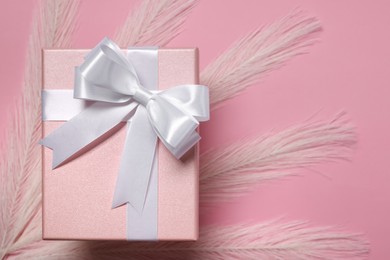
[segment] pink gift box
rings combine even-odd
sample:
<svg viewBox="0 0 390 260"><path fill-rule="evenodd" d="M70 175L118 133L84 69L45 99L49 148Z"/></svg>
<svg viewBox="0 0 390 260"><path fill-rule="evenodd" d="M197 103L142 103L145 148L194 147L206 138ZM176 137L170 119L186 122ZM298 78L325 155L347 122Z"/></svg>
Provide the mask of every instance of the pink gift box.
<svg viewBox="0 0 390 260"><path fill-rule="evenodd" d="M103 137L101 141L84 151L72 160L57 168L52 171L52 150L43 148L43 239L86 240L127 240L126 227L127 211L125 206L112 209L111 205L126 135L125 123L121 123L120 128ZM190 150L182 159L178 160L159 142L158 147L158 179L157 240L196 240L198 236L198 165L199 159L197 146ZM198 56L197 49L158 49L158 88L163 89L182 84L198 84ZM74 82L74 67L80 65L89 50L43 50L43 89L72 89ZM64 123L64 121L43 121L43 137L47 135Z"/></svg>

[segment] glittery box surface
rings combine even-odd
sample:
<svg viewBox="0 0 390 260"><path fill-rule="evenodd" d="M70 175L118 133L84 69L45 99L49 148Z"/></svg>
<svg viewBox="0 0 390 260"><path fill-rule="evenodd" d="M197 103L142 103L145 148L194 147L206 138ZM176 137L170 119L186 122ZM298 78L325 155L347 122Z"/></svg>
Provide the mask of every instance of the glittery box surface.
<svg viewBox="0 0 390 260"><path fill-rule="evenodd" d="M126 240L126 206L111 209L111 205L122 152L125 139L125 124L123 123L117 131L71 161L52 171L51 165L52 159L52 150L42 147L43 163L43 239L88 240ZM180 160L175 159L159 141L158 148L158 240L196 240L198 236L198 173L199 166L198 145L194 148ZM196 49L159 49L159 89L164 89L181 84L196 84L198 80L198 57ZM82 64L84 55L90 50L43 50L43 89L72 89L74 80L74 67ZM65 122L45 121L43 125L43 136L47 135Z"/></svg>

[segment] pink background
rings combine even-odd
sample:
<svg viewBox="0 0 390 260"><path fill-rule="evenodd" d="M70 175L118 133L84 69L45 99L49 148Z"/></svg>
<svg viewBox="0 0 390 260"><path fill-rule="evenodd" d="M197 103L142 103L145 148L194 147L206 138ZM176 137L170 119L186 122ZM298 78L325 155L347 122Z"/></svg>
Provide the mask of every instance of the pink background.
<svg viewBox="0 0 390 260"><path fill-rule="evenodd" d="M359 144L351 162L332 163L314 168L322 174L308 172L299 177L293 177L261 185L254 192L231 203L221 205L203 214L201 219L202 223L235 223L245 221L261 221L280 216L290 219L310 220L313 225L332 225L341 226L351 231L364 232L372 243L371 259L388 259L390 255L389 241L390 227L388 221L390 217L390 163L388 149L390 142L389 97L390 69L389 4L386 0L367 1L340 0L336 1L286 0L262 1L256 0L216 0L201 2L186 22L184 32L168 45L172 47L200 47L201 69L235 40L260 25L270 23L298 6L320 19L324 28L320 43L310 49L310 54L296 58L281 69L273 72L260 83L230 101L223 107L213 112L211 121L202 128L202 150L227 144L242 137L259 133L264 133L273 128L280 130L290 125L301 122L320 110L318 119L328 119L341 110L347 111L352 121L358 128ZM0 0L0 58L1 93L0 98L0 135L4 134L7 112L12 106L19 93L25 52L33 9L37 0ZM136 1L121 0L109 1L84 0L82 5L79 25L75 36L74 48L92 48L104 35L113 36L115 29L124 19ZM235 121L234 126L230 125L233 117Z"/></svg>

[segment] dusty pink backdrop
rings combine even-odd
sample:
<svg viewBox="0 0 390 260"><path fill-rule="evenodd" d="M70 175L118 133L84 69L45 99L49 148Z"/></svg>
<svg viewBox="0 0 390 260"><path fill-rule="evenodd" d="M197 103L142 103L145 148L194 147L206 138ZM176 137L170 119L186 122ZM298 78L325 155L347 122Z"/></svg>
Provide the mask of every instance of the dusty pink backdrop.
<svg viewBox="0 0 390 260"><path fill-rule="evenodd" d="M371 259L388 259L390 255L388 244L390 232L390 171L389 149L390 143L390 89L390 69L389 1L379 0L374 2L346 0L334 1L286 0L265 1L253 0L236 0L232 1L216 0L201 2L191 15L182 34L170 43L170 47L200 47L201 69L240 36L262 24L269 23L298 6L319 17L324 27L320 43L310 49L310 54L296 58L281 69L272 73L259 84L232 100L212 114L212 120L202 128L202 151L212 147L225 145L244 136L267 132L271 128L279 129L304 120L320 110L316 118L327 119L341 110L347 111L352 122L358 126L359 144L352 161L330 164L314 168L321 173L308 172L302 176L271 182L258 187L254 192L232 203L221 205L204 214L201 219L202 223L233 223L245 221L256 222L283 215L286 219L298 219L311 220L313 225L333 225L342 226L352 231L363 231L372 243ZM19 94L24 58L32 12L37 0L0 0L0 75L1 79L0 110L0 135L7 123L6 114ZM81 9L81 16L74 43L75 47L91 48L105 35L112 36L115 29L123 20L136 1L121 0L109 1L84 0Z"/></svg>

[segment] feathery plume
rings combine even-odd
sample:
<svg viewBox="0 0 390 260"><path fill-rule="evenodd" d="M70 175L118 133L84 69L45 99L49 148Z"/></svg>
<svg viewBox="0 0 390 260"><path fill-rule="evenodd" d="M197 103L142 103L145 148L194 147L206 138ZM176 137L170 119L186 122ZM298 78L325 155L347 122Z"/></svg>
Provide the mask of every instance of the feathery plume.
<svg viewBox="0 0 390 260"><path fill-rule="evenodd" d="M306 47L316 42L314 36L316 32L320 31L320 23L315 17L305 17L302 12L296 11L281 20L266 27L255 30L239 40L202 71L200 79L201 83L210 87L210 100L212 108L216 108L224 101L236 95L251 85L255 84L264 74L279 67L292 57L305 52Z"/></svg>
<svg viewBox="0 0 390 260"><path fill-rule="evenodd" d="M120 47L147 45L165 46L168 43L180 33L183 24L190 12L197 3L197 0L161 0L157 1L151 0L144 0L138 8L130 14L123 25L119 29L114 38Z"/></svg>
<svg viewBox="0 0 390 260"><path fill-rule="evenodd" d="M289 128L278 133L261 136L238 141L226 147L211 150L201 155L200 184L201 204L229 200L253 189L256 185L266 180L279 178L288 175L299 173L300 168L309 167L325 161L334 161L348 158L356 142L356 134L353 127L345 119L344 113L340 113L330 122L309 122Z"/></svg>
<svg viewBox="0 0 390 260"><path fill-rule="evenodd" d="M41 125L40 94L42 83L41 71L42 71L41 49L47 47L68 47L70 42L70 36L74 28L74 23L78 5L78 1L56 0L44 0L41 4L33 22L32 31L29 41L28 53L24 78L21 94L21 98L15 109L15 114L9 117L12 121L7 132L7 136L5 146L8 153L2 154L0 161L0 259L18 249L30 243L41 239L40 233L41 225L41 168L40 164L41 154L37 141L41 138L40 123Z"/></svg>
<svg viewBox="0 0 390 260"><path fill-rule="evenodd" d="M353 260L366 259L369 251L367 242L359 235L346 233L330 227L311 227L305 222L300 221L284 222L275 220L251 225L213 226L202 229L199 240L195 242L131 242L133 243L105 241L98 242L42 241L27 248L19 252L19 258L24 259L32 257L36 259L83 259L132 259L142 260L159 259L163 260L196 259L212 260L219 259L223 260L232 259L300 259L304 260L321 259L331 259L340 260L349 259Z"/></svg>

